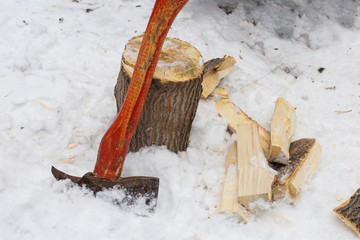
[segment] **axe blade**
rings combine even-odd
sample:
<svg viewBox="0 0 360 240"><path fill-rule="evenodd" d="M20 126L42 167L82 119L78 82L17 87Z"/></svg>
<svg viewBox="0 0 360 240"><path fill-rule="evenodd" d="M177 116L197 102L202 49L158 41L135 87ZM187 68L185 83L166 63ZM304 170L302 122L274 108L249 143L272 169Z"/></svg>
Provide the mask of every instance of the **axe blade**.
<svg viewBox="0 0 360 240"><path fill-rule="evenodd" d="M139 202L138 201L139 199L144 200L145 205L149 207L148 209L150 212L154 212L158 196L159 184L159 178L142 176L126 177L120 178L116 180L110 180L102 178L97 177L91 172L87 173L82 177L76 177L65 173L59 170L54 167L52 167L51 171L56 180L64 180L69 179L73 182L83 187L83 185L92 191L95 195L105 189L119 189L125 191L125 198L121 199L115 199L114 201L116 204L129 206Z"/></svg>

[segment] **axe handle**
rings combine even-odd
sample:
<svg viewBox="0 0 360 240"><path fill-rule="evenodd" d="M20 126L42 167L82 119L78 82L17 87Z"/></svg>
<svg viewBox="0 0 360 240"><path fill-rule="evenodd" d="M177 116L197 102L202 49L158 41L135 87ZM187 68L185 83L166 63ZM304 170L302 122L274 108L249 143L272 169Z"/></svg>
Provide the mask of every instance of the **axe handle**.
<svg viewBox="0 0 360 240"><path fill-rule="evenodd" d="M134 71L126 97L123 105L115 120L102 138L98 152L97 160L94 171L95 175L102 178L114 180L120 177L124 162L131 139L134 133L142 112L143 108L150 86L162 47L168 32L176 16L189 0L156 0L151 16L144 35Z"/></svg>

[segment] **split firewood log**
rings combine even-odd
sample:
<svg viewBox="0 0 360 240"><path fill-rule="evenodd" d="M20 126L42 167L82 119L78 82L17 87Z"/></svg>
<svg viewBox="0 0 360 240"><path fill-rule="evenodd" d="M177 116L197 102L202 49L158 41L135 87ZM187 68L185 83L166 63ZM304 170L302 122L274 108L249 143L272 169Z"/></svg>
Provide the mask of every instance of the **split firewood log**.
<svg viewBox="0 0 360 240"><path fill-rule="evenodd" d="M360 237L360 211L359 213L360 205L360 187L349 199L338 207L333 210L344 222L347 225Z"/></svg>
<svg viewBox="0 0 360 240"><path fill-rule="evenodd" d="M255 123L250 123L246 122L238 124L236 129L237 135L238 171L239 169L238 199L241 204L249 210L251 211L249 204L259 198L262 198L268 201L272 201L272 188L277 172L270 168L263 152L260 142L258 127Z"/></svg>
<svg viewBox="0 0 360 240"><path fill-rule="evenodd" d="M271 123L271 141L269 157L269 162L275 162L283 164L288 164L289 158L289 149L292 135L293 135L295 128L296 117L295 108L288 103L285 99L280 97L277 100Z"/></svg>
<svg viewBox="0 0 360 240"><path fill-rule="evenodd" d="M230 212L239 217L246 223L251 220L251 216L244 207L242 207L238 201L238 172L237 149L237 145L236 140L233 145L229 149L225 161L225 177L223 185L223 190L221 196L220 203L218 209L219 213Z"/></svg>
<svg viewBox="0 0 360 240"><path fill-rule="evenodd" d="M277 176L272 187L273 193L275 200L283 198L287 193L293 200L299 200L301 190L304 185L315 173L320 161L321 157L322 148L320 144L315 139L305 138L307 139L302 139L292 142L290 146L290 158L288 164L289 165L285 165L277 163L269 163L270 167L278 172Z"/></svg>
<svg viewBox="0 0 360 240"><path fill-rule="evenodd" d="M170 150L174 152L185 151L188 145L190 132L193 120L195 116L202 90L201 86L204 67L203 59L199 51L188 43L175 38L167 38L164 43L144 107L141 117L134 135L129 146L129 150L134 152L139 150L141 147L155 145L160 146L165 145ZM122 57L121 68L115 88L115 94L118 112L120 111L128 89L142 39L142 35L133 38L127 43Z"/></svg>
<svg viewBox="0 0 360 240"><path fill-rule="evenodd" d="M269 149L270 143L270 134L266 129L261 126L255 121L252 119L238 107L230 100L228 99L223 99L216 102L216 107L220 115L220 116L225 117L229 125L229 129L234 133L236 133L236 128L238 124L243 123L253 123L257 125L259 130L260 140L260 144L261 142L262 149L266 157L268 156Z"/></svg>
<svg viewBox="0 0 360 240"><path fill-rule="evenodd" d="M237 62L236 61L233 57L229 56L225 56L222 58L218 58L207 61L204 66L205 67L203 80L202 85L203 90L202 91L201 97L203 98L207 98L215 89L219 84L221 79L228 75L232 69L233 65Z"/></svg>

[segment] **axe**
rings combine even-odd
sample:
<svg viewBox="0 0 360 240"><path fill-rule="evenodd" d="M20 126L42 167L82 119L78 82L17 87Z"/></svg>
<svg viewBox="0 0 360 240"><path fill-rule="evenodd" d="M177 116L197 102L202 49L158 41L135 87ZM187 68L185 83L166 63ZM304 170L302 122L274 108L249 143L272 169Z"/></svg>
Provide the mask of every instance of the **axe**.
<svg viewBox="0 0 360 240"><path fill-rule="evenodd" d="M86 187L96 193L105 189L119 188L125 190L126 196L125 200L121 200L120 203L125 201L129 204L133 204L135 200L143 196L145 200L145 204L149 205L152 200L157 200L159 184L159 179L155 177L147 177L143 176L133 177L120 177L130 142L140 118L163 44L170 28L177 15L189 0L156 0L153 10L144 35L137 60L125 100L121 109L116 118L101 140L98 152L96 164L93 172L86 173L83 177L78 177L72 176L52 167L52 173L57 180L69 179L73 182ZM149 210L154 210L155 206L154 207Z"/></svg>

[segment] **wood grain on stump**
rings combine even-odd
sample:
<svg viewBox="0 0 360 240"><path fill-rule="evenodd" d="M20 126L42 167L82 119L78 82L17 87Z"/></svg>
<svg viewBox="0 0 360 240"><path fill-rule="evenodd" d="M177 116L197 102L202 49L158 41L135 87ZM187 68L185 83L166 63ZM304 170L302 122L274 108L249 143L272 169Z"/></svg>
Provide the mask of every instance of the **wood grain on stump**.
<svg viewBox="0 0 360 240"><path fill-rule="evenodd" d="M189 44L180 40L172 38L167 38L163 46L142 114L136 130L129 147L130 151L135 152L145 146L161 146L165 145L168 149L174 152L185 151L188 145L191 126L196 113L202 90L201 86L204 69L203 59L199 51ZM116 98L118 113L124 101L134 68L141 42L143 36L139 36L131 39L127 44L123 53L120 71L114 93Z"/></svg>

